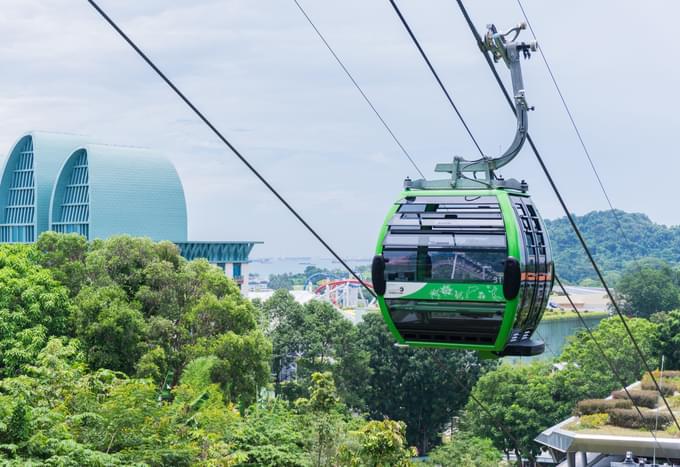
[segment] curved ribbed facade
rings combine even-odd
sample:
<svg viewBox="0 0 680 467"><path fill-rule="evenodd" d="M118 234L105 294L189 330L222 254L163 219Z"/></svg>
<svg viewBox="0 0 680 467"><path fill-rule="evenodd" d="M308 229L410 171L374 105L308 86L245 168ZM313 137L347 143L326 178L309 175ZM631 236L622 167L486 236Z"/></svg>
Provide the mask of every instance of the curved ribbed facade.
<svg viewBox="0 0 680 467"><path fill-rule="evenodd" d="M84 235L87 239L104 238L118 234L149 237L155 240L187 241L187 217L185 197L181 182L175 169L168 159L147 150L103 145L87 145L75 149L66 160L56 180L51 200L50 229L60 232L74 232Z"/></svg>
<svg viewBox="0 0 680 467"><path fill-rule="evenodd" d="M83 143L82 138L70 135L32 132L22 136L9 152L0 177L0 242L34 242L41 231L48 230L50 201L54 181L60 168L73 149Z"/></svg>
<svg viewBox="0 0 680 467"><path fill-rule="evenodd" d="M224 269L225 273L247 288L247 269L248 255L256 242L187 242L187 209L183 187L175 168L167 158L147 150L125 147L91 144L83 137L53 133L31 132L20 137L9 152L0 175L0 243L34 243L43 231L52 230L63 233L78 233L89 240L101 239L120 234L148 237L154 240L169 240L175 242L186 259L204 258Z"/></svg>

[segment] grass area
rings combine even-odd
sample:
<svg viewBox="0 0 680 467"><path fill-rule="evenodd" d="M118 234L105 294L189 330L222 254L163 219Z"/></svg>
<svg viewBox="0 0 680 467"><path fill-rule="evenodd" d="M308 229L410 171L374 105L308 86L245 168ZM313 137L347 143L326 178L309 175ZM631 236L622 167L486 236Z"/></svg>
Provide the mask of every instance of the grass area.
<svg viewBox="0 0 680 467"><path fill-rule="evenodd" d="M569 320L573 319L575 320L579 318L576 313L572 311L568 310L546 310L542 318L542 321ZM584 318L591 318L596 317L605 318L609 316L608 312L604 311L582 311L581 313Z"/></svg>

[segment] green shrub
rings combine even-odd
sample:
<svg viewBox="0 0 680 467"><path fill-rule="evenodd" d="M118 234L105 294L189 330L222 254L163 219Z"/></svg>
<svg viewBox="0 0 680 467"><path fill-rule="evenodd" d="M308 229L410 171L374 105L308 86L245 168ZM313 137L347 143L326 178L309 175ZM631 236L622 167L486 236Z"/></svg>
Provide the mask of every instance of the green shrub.
<svg viewBox="0 0 680 467"><path fill-rule="evenodd" d="M642 407L653 408L657 407L659 397L657 391L643 390L628 390L628 394L623 390L612 392L612 397L615 399L628 399L629 394L634 404Z"/></svg>
<svg viewBox="0 0 680 467"><path fill-rule="evenodd" d="M610 415L606 413L594 413L596 414L585 415L579 418L579 428L597 428L602 426L606 424Z"/></svg>
<svg viewBox="0 0 680 467"><path fill-rule="evenodd" d="M575 414L580 416L603 413L609 413L610 410L618 408L627 409L634 407L631 401L627 399L589 399L578 402L575 410Z"/></svg>
<svg viewBox="0 0 680 467"><path fill-rule="evenodd" d="M663 376L659 370L656 370L652 372L657 381L663 377L664 379L667 378L680 378L680 370L667 370L663 372ZM649 378L649 373L647 373L643 376Z"/></svg>
<svg viewBox="0 0 680 467"><path fill-rule="evenodd" d="M660 390L661 388L661 393L665 396L672 396L677 389L676 385L670 382L664 382L658 382ZM656 392L656 386L651 379L648 381L643 381L641 385L642 389L651 391Z"/></svg>
<svg viewBox="0 0 680 467"><path fill-rule="evenodd" d="M654 429L658 426L659 429L663 429L671 423L672 419L671 415L666 412L642 411L642 418L636 409L614 409L609 412L609 423L618 427L638 429L639 428Z"/></svg>

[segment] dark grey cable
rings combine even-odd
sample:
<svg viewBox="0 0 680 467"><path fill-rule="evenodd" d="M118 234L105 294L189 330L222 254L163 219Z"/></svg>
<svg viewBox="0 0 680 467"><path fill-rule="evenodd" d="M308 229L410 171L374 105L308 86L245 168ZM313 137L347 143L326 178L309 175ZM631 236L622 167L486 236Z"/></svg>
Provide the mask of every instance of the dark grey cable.
<svg viewBox="0 0 680 467"><path fill-rule="evenodd" d="M472 133L461 113L443 83L424 50L417 39L408 23L394 0L389 0L393 8L407 32L417 48L441 89L469 135L483 159L486 157L476 139Z"/></svg>
<svg viewBox="0 0 680 467"><path fill-rule="evenodd" d="M641 419L644 421L644 417L640 408L631 396L630 392L628 391L626 381L621 376L613 362L607 355L602 347L595 337L591 329L586 322L579 311L557 275L555 275L555 279L564 295L566 296L573 310L577 315L579 319L589 336L623 388L628 398L632 403ZM654 431L650 429L648 429L661 451L664 451L658 440Z"/></svg>
<svg viewBox="0 0 680 467"><path fill-rule="evenodd" d="M369 291L373 297L376 297L375 293L361 278L308 223L304 219L288 202L241 153L238 149L229 142L226 138L211 122L176 86L154 63L97 4L94 0L87 0L90 4L100 15L134 50L156 73L176 94L212 131L238 158L296 218L341 264L357 281Z"/></svg>
<svg viewBox="0 0 680 467"><path fill-rule="evenodd" d="M366 94L323 35L312 20L305 10L301 5L298 0L293 0L297 7L308 22L339 65L361 95L370 108L385 128L394 141L422 178L426 178L410 154L405 148L383 117Z"/></svg>
<svg viewBox="0 0 680 467"><path fill-rule="evenodd" d="M667 400L661 390L657 380L647 362L623 315L617 302L589 248L580 230L574 220L556 184L543 159L529 134L527 134L527 139L537 159L569 222L592 266L604 288L635 349L645 369L649 373L652 380L675 424L680 431L680 425ZM461 0L456 0L459 7L495 79L512 111L516 114L515 106L493 63L483 48L481 38L470 18L464 5Z"/></svg>

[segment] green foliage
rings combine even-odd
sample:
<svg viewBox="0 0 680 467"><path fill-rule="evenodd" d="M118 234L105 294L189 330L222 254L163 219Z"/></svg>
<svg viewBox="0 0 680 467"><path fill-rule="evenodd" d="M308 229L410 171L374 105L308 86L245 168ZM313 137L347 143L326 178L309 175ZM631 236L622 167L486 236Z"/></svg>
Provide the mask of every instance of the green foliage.
<svg viewBox="0 0 680 467"><path fill-rule="evenodd" d="M7 376L15 375L24 366L34 361L37 354L51 335L72 335L72 320L73 308L69 300L68 290L54 279L51 272L38 264L39 255L33 245L16 245L2 244L0 248L0 375Z"/></svg>
<svg viewBox="0 0 680 467"><path fill-rule="evenodd" d="M581 416L603 413L608 413L610 410L618 408L632 408L633 404L631 400L627 399L588 399L577 402L574 412L575 414Z"/></svg>
<svg viewBox="0 0 680 467"><path fill-rule="evenodd" d="M231 401L238 401L245 404L250 404L254 402L259 391L269 380L269 362L271 358L271 345L258 329L245 335L239 335L230 331L223 334L213 341L212 354L219 358L211 370L212 381L219 383L227 399Z"/></svg>
<svg viewBox="0 0 680 467"><path fill-rule="evenodd" d="M42 254L39 258L39 263L44 267L51 271L55 279L68 288L72 296L76 296L85 280L85 259L88 248L88 244L84 236L76 234L59 234L49 231L40 235L36 243L36 247Z"/></svg>
<svg viewBox="0 0 680 467"><path fill-rule="evenodd" d="M364 408L363 392L355 389L364 384L371 374L368 351L361 349L359 331L330 304L313 300L303 305L298 304L286 290L278 290L266 301L261 305L261 311L268 325L266 332L272 341L274 359L273 366L276 377L275 381L277 394L281 394L289 400L308 396L307 389L311 384L311 375L316 372L332 371L339 394L346 403L355 408ZM281 382L283 373L291 368L294 363L296 367L296 381Z"/></svg>
<svg viewBox="0 0 680 467"><path fill-rule="evenodd" d="M659 397L658 392L651 390L628 390L628 392L621 390L612 392L612 397L615 399L632 400L637 406L651 408L657 408Z"/></svg>
<svg viewBox="0 0 680 467"><path fill-rule="evenodd" d="M655 314L650 317L650 320L658 325L658 337L659 353L665 357L665 363L667 368L680 368L680 309Z"/></svg>
<svg viewBox="0 0 680 467"><path fill-rule="evenodd" d="M312 448L312 463L315 467L319 467L332 464L337 455L338 444L345 427L345 422L342 417L344 406L339 403L332 374L328 372L322 373L312 373L312 385L310 389L310 399L297 399L296 404L297 408L304 414L303 419L306 425L312 428L309 439L313 439Z"/></svg>
<svg viewBox="0 0 680 467"><path fill-rule="evenodd" d="M426 453L431 445L438 441L438 435L451 420L465 405L468 399L469 390L481 373L498 365L495 361L481 361L475 352L457 352L426 349L402 349L394 346L394 339L378 313L367 313L358 327L362 347L370 356L371 375L363 381L358 381L355 390L364 395L369 413L375 419L387 418L404 421L408 427L406 432L409 443L417 446L420 453Z"/></svg>
<svg viewBox="0 0 680 467"><path fill-rule="evenodd" d="M474 387L473 394L486 405L492 416L480 409L473 400L468 402L462 421L463 430L477 436L491 439L495 447L507 453L519 449L525 456L536 455L539 446L532 441L540 432L568 416L576 408L576 413L586 415L630 408L632 404L627 400L586 400L582 399L606 397L613 390L621 387L621 381L616 378L595 344L586 332L580 332L568 342L558 359L565 364L563 369L554 371L549 363L536 363L529 365L505 365L482 376ZM607 357L617 369L626 384L630 384L641 378L643 367L618 317L602 320L593 330L593 334ZM626 321L647 361L653 366L657 360L658 326L644 319L633 318ZM519 440L519 447L498 427L501 423Z"/></svg>
<svg viewBox="0 0 680 467"><path fill-rule="evenodd" d="M369 422L349 409L344 400L356 407L364 406L362 389L370 375L368 351L359 343L360 332L330 305L314 301L301 307L283 292L259 309L242 297L234 283L205 261L186 262L173 244L123 236L88 243L78 236L47 233L34 245L0 245L0 427L0 465L10 465L262 466L302 466L341 465L340 452L350 456L355 465L406 465L410 450L406 448L403 423ZM309 397L295 401L263 400L269 382L272 351L270 335L283 362L297 363L299 392Z"/></svg>
<svg viewBox="0 0 680 467"><path fill-rule="evenodd" d="M282 274L272 274L269 279L267 286L270 289L277 290L292 290L294 286L293 274L287 273Z"/></svg>
<svg viewBox="0 0 680 467"><path fill-rule="evenodd" d="M404 423L391 420L384 420L380 421L370 421L355 432L351 433L352 439L340 449L340 464L355 467L404 467L412 465L410 459L415 453L406 443Z"/></svg>
<svg viewBox="0 0 680 467"><path fill-rule="evenodd" d="M491 440L472 436L464 433L459 433L448 442L436 448L429 454L428 465L437 466L465 466L488 467L498 467L503 454L494 447Z"/></svg>
<svg viewBox="0 0 680 467"><path fill-rule="evenodd" d="M636 409L615 409L610 411L608 419L610 424L620 427L637 429L641 428L649 430L663 429L669 425L673 420L671 416L668 412L660 411L642 411L642 418Z"/></svg>
<svg viewBox="0 0 680 467"><path fill-rule="evenodd" d="M610 211L594 211L581 216L573 216L584 236L601 269L608 272L622 272L628 262L642 258L649 257L661 259L675 263L680 260L680 228L655 224L646 215L639 213L628 213L617 210L617 215L629 241L622 240L617 221ZM558 275L564 280L577 283L586 278L597 279L591 266L569 224L567 217L546 221L546 226L550 236Z"/></svg>
<svg viewBox="0 0 680 467"><path fill-rule="evenodd" d="M511 365L502 365L497 369L480 377L473 390L475 397L484 403L490 414L483 410L472 400L468 401L463 419L463 426L466 431L476 436L492 440L495 447L506 453L520 451L523 456L536 456L540 449L533 441L537 434L547 427L552 425L564 418L571 409L571 405L558 403L554 397L553 377L550 364L543 362L537 362L530 365L515 366ZM501 424L507 428L519 442L518 447L506 433L498 428Z"/></svg>
<svg viewBox="0 0 680 467"><path fill-rule="evenodd" d="M609 413L592 413L594 414L584 415L579 418L578 425L579 428L587 429L592 428L598 428L607 424L609 417Z"/></svg>
<svg viewBox="0 0 680 467"><path fill-rule="evenodd" d="M76 299L77 308L76 317L77 334L87 350L88 363L94 368L107 368L132 374L137 363L142 354L147 331L147 325L138 303L129 303L125 292L119 287L113 285L99 288L91 286L86 286L82 288Z"/></svg>
<svg viewBox="0 0 680 467"><path fill-rule="evenodd" d="M632 263L625 269L617 286L618 294L626 310L631 314L642 317L648 317L655 312L668 311L680 307L680 278L677 272L667 263L661 260L646 260Z"/></svg>
<svg viewBox="0 0 680 467"><path fill-rule="evenodd" d="M88 364L93 368L106 368L127 374L152 378L158 384L166 382L172 387L177 383L185 366L194 358L213 355L219 358L210 369L213 382L219 383L227 400L251 404L260 388L268 381L271 346L258 328L258 312L249 301L243 298L235 284L220 271L203 260L188 262L181 257L176 246L169 242L155 243L148 239L120 236L94 242L88 246L78 236L65 236L49 233L41 237L37 245L42 253L36 255L42 264L54 268L56 274L68 282L76 311L73 318L75 333L82 343ZM40 334L42 327L36 329L39 347L44 343L44 335L63 335L49 329ZM47 311L43 315L56 317L60 314ZM30 336L19 333L19 337L26 341ZM31 269L29 277L40 277ZM168 375L173 375L172 380L166 381ZM63 309L70 310L67 302Z"/></svg>
<svg viewBox="0 0 680 467"><path fill-rule="evenodd" d="M574 336L564 348L559 360L567 364L565 368L555 374L555 394L556 400L567 403L573 407L578 400L605 397L613 390L621 387L621 382L616 378L607 362L602 356L597 346L584 330ZM644 368L619 318L613 317L601 321L597 327L593 329L593 335L602 348L606 356L617 369L620 376L628 384L638 381L642 375ZM647 362L654 367L658 359L658 348L657 325L644 319L634 318L627 319L627 323Z"/></svg>
<svg viewBox="0 0 680 467"><path fill-rule="evenodd" d="M300 467L310 465L309 458L304 449L305 439L299 425L297 416L288 408L286 402L275 400L265 404L253 406L246 414L247 423L242 423L231 437L235 446L245 459L238 465L249 466L282 467Z"/></svg>

